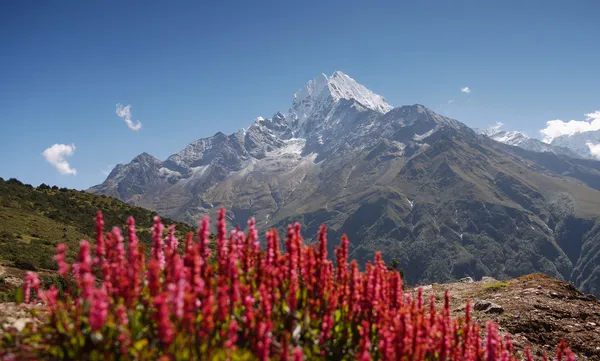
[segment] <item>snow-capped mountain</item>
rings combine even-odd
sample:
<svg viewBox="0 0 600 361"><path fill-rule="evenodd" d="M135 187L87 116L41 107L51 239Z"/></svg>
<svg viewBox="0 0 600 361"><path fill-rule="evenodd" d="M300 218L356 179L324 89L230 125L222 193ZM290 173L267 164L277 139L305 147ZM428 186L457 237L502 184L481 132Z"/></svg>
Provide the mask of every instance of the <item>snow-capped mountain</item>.
<svg viewBox="0 0 600 361"><path fill-rule="evenodd" d="M361 134L347 132L358 124L367 130L374 127L373 120L394 108L382 97L374 93L339 70L330 77L322 74L309 82L294 94L292 105L286 113L276 112L269 120L259 116L251 126L230 135L220 133L193 142L181 151L170 156L163 162L145 154L138 157L128 165L118 165L103 184L91 188L90 191L108 195L160 211L188 221L196 219L199 214L212 208L212 204L218 204L222 201L206 194L225 184L243 182L248 174L260 174L260 178L270 174L277 179L278 196L270 209L257 210L257 216L265 217L280 207L279 199L286 199L295 190L298 174L305 176L317 168L317 157L325 157ZM178 194L195 193L195 200L180 198ZM170 197L168 202L161 201L166 196ZM141 180L137 183L129 181L137 178ZM391 124L382 124L382 129ZM369 144L365 139L363 147Z"/></svg>
<svg viewBox="0 0 600 361"><path fill-rule="evenodd" d="M385 113L392 109L385 99L379 95L374 93L351 78L340 71L336 71L330 78L324 74L308 82L303 88L294 94L294 100L287 119L292 123L301 128L307 120L316 115L326 118L328 113L332 111L333 105L338 103L342 99L355 101L363 107L381 113Z"/></svg>
<svg viewBox="0 0 600 361"><path fill-rule="evenodd" d="M419 104L394 108L383 99L340 71L330 77L322 75L310 81L293 96L290 109L267 118L259 117L247 128L228 135L221 133L194 141L163 161L144 153L124 165L118 165L103 183L91 188L90 192L110 196L157 211L161 215L194 224L202 214L214 215L221 206L227 207L228 222L244 227L249 217L254 216L261 229L272 226L282 230L291 222L302 222L306 237L312 237L323 223L328 224L332 240L345 233L350 237L352 257L364 261L372 258L375 251L383 251L384 259L397 258L406 271L408 283L442 281L468 276L510 277L525 273L542 272L572 280L590 292L600 291L600 269L587 266L600 263L599 230L590 219L600 219L600 163L558 156L557 148L515 132L497 132L483 136L458 121L439 115ZM535 150L531 152L502 144L498 141Z"/></svg>
<svg viewBox="0 0 600 361"><path fill-rule="evenodd" d="M536 152L549 152L579 158L579 157L586 158L578 152L559 144L548 144L538 139L532 138L519 131L508 131L501 128L501 123L485 130L477 130L477 132L499 142L513 146L516 146L528 150Z"/></svg>
<svg viewBox="0 0 600 361"><path fill-rule="evenodd" d="M600 159L600 131L588 131L569 135L563 135L552 139L550 144L554 146L558 146L569 149L584 158L596 159Z"/></svg>
<svg viewBox="0 0 600 361"><path fill-rule="evenodd" d="M102 184L91 188L91 192L106 194L139 205L154 209L165 215L191 222L200 214L210 211L217 203L232 206L231 197L247 184L268 178L273 184L266 188L264 184L256 185L264 191L268 188L270 200L260 207L251 206L252 213L259 218L270 219L296 194L301 186L317 184L317 188L323 187L322 182L315 178L311 184L304 181L311 175L318 178L322 175L321 161L335 159L340 153L349 157L376 146L383 139L389 139L400 154L416 152L427 145L427 139L443 128L470 130L461 123L434 113L421 105L407 106L394 109L383 97L371 91L340 71L336 71L331 77L322 74L309 82L294 94L292 105L286 113L277 112L270 118L258 117L251 126L229 135L221 133L192 142L181 151L170 156L163 162L145 153L137 157L129 165L118 165ZM248 203L256 203L255 199L248 199ZM183 193L193 197L182 197Z"/></svg>

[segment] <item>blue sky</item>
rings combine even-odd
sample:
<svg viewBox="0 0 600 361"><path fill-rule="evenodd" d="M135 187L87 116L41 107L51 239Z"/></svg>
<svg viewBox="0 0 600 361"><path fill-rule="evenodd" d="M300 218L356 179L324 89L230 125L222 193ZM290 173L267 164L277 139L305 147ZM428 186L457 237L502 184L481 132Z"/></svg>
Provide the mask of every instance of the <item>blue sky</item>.
<svg viewBox="0 0 600 361"><path fill-rule="evenodd" d="M536 137L549 119L584 120L584 114L600 110L600 25L598 1L439 1L413 2L353 1L193 2L123 1L90 2L66 1L52 2L2 1L0 7L0 178L16 177L34 185L45 183L81 189L104 181L107 166L127 162L144 150L163 160L192 141L221 131L227 134L250 124L258 115L267 117L290 106L294 92L319 74L341 70L397 106L418 103L472 126L483 127L502 121L507 129L521 130ZM46 161L41 152L55 144L76 145L62 174ZM115 104L131 105L132 122L140 120L143 128L133 132L115 113ZM471 93L462 93L461 87L470 87Z"/></svg>

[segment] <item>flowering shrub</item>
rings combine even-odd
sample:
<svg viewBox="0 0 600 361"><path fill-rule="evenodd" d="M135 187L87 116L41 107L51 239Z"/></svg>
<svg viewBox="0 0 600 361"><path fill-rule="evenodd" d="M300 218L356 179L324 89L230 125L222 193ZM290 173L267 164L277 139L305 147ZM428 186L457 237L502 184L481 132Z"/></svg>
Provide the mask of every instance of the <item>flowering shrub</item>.
<svg viewBox="0 0 600 361"><path fill-rule="evenodd" d="M0 343L0 359L115 360L386 360L516 360L510 338L500 336L494 323L488 323L484 334L471 317L471 306L467 304L464 318L451 319L448 293L442 309L436 309L433 296L425 301L421 289L414 298L403 292L403 283L398 271L386 269L380 254L360 272L356 261L348 262L348 239L344 236L335 251L335 262L329 260L325 226L320 229L316 247L303 244L299 224L288 227L284 253L280 249L280 237L274 229L266 233L266 250L260 249L254 221L250 219L247 235L238 230L227 232L223 208L218 217L215 255L209 247L209 221L205 217L195 238L191 233L181 246L172 226L165 237L159 217L154 218L152 249L147 256L137 238L133 218L129 218L126 244L119 228L104 234L101 212L96 216L96 245L81 240L77 261L73 264L65 262L66 246L58 245L55 258L59 273L66 279L67 289L62 296L54 286L42 291L36 273L27 274L24 294L25 302L44 302L48 311L47 322L37 329L6 335ZM558 349L557 359L575 360L563 342ZM534 360L527 351L526 360Z"/></svg>

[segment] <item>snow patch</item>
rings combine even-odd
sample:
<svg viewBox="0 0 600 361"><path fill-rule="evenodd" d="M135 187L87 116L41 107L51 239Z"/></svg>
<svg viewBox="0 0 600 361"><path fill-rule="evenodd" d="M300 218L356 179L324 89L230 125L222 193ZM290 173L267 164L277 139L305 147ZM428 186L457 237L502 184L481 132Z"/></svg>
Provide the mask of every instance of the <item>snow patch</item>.
<svg viewBox="0 0 600 361"><path fill-rule="evenodd" d="M417 141L421 141L428 137L432 135L435 130L435 127L427 132L421 135L414 134L413 140Z"/></svg>
<svg viewBox="0 0 600 361"><path fill-rule="evenodd" d="M159 170L159 174L162 176L171 176L182 177L181 173L169 169L164 167L161 167Z"/></svg>
<svg viewBox="0 0 600 361"><path fill-rule="evenodd" d="M199 176L203 175L208 168L210 166L206 165L205 165L203 166L194 167L190 168L190 169L194 175L195 176Z"/></svg>
<svg viewBox="0 0 600 361"><path fill-rule="evenodd" d="M284 146L276 149L266 154L270 157L276 157L289 154L292 155L297 155L299 156L304 148L307 139L299 138L292 138L288 140L284 140Z"/></svg>
<svg viewBox="0 0 600 361"><path fill-rule="evenodd" d="M382 113L386 113L394 108L381 96L374 93L345 74L337 70L331 77L323 74L308 82L304 87L294 94L294 99L291 107L289 111L289 118L293 121L297 121L299 127L316 111L321 109L323 105L332 100L336 102L342 99L350 100L354 99L364 107Z"/></svg>
<svg viewBox="0 0 600 361"><path fill-rule="evenodd" d="M385 99L366 88L347 75L340 71L336 71L329 80L328 84L332 96L335 100L346 99L354 99L367 108L383 113L390 111L393 107L389 105Z"/></svg>

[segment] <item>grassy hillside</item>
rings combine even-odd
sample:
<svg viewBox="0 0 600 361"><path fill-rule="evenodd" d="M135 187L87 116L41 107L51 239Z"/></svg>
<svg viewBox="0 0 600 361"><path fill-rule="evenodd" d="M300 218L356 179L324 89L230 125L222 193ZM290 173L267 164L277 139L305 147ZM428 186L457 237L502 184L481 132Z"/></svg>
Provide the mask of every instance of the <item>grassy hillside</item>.
<svg viewBox="0 0 600 361"><path fill-rule="evenodd" d="M95 230L94 218L99 208L103 212L106 231L111 230L113 226L125 227L128 216L134 216L140 240L146 244L150 243L152 219L157 213L141 208L132 206L112 198L90 194L86 192L42 185L36 188L14 179L6 180L0 178L0 264L35 270L48 269L57 269L52 258L56 244L63 242L69 245L70 250L76 250L79 239L93 239ZM186 224L163 219L165 225L175 224L178 238L182 238L189 232L195 232L194 228Z"/></svg>

